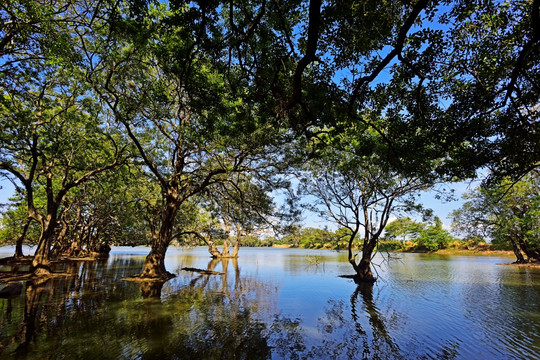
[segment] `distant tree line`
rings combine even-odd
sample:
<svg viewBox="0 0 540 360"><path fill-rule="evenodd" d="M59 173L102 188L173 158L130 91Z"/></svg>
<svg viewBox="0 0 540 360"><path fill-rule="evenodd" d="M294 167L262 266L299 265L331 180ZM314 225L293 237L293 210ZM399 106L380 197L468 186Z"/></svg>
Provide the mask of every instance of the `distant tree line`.
<svg viewBox="0 0 540 360"><path fill-rule="evenodd" d="M540 261L540 173L536 170L524 176L518 181L514 181L508 178L503 179L499 182L476 188L464 195L465 202L463 206L452 213L454 229L465 236L465 238L474 241L483 240L491 242L494 248L513 250L518 263L524 263L530 260Z"/></svg>

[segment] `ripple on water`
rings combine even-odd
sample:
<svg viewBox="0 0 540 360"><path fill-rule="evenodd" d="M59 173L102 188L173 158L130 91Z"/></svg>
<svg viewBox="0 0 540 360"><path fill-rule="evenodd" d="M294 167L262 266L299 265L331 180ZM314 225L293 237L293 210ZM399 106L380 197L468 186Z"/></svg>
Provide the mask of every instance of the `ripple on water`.
<svg viewBox="0 0 540 360"><path fill-rule="evenodd" d="M185 266L204 268L210 265L207 249L171 249L167 257L167 267L179 276L163 285L160 298L149 301L141 299L141 284L120 281L121 277L140 271L147 248L115 249L108 262L97 268L81 265L78 278L52 279L45 289L34 288L34 296L26 291L9 303L0 298L0 341L6 341L23 329L33 328L38 332L30 346L42 358L56 358L59 353L85 356L85 347L93 349L94 355L105 354L112 358L171 358L197 354L217 356L227 349L247 355L264 345L273 358L334 358L537 359L540 352L540 271L532 269L496 265L509 260L489 257L439 257L430 255L404 254L401 260L379 269L380 279L371 290L359 288L350 280L337 277L352 270L342 253L279 249L242 249L237 269L232 261L228 266L228 276L210 277L178 270ZM314 254L324 256L324 263L316 267L307 260ZM215 269L221 271L226 264L220 262Z"/></svg>
<svg viewBox="0 0 540 360"><path fill-rule="evenodd" d="M389 303L400 315L402 321L407 323L402 335L405 340L412 338L425 345L427 354L436 354L435 358L458 352L459 358L537 358L539 336L537 316L539 309L540 291L536 275L525 276L508 267L496 265L503 260L495 258L475 258L465 257L442 261L429 256L420 256L416 254L406 254L404 261L391 264L387 273L389 292L400 300Z"/></svg>

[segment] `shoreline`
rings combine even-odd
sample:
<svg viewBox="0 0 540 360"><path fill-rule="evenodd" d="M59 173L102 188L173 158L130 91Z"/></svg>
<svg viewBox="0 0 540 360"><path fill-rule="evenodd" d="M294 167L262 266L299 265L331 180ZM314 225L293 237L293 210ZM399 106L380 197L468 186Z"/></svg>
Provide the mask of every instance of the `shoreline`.
<svg viewBox="0 0 540 360"><path fill-rule="evenodd" d="M430 254L447 255L480 256L496 256L515 257L514 253L510 250L468 249L441 249L433 251L418 250L406 251L392 250L388 250L388 252L393 253L407 253ZM339 249L334 249L324 248L314 249L308 248L296 247L286 244L272 245L271 248L284 248L297 249L316 250L347 251L347 248ZM379 250L379 252L386 252L386 250Z"/></svg>
<svg viewBox="0 0 540 360"><path fill-rule="evenodd" d="M442 255L446 255L469 256L500 256L516 258L513 252L508 250L493 250L461 249L441 249L433 252L429 252L427 253ZM413 250L412 253L416 253Z"/></svg>

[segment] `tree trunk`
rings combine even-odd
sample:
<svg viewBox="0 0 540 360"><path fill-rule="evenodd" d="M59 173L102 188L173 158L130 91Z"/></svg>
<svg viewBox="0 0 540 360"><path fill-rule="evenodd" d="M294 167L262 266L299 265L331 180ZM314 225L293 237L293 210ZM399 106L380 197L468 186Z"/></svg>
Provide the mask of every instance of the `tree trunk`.
<svg viewBox="0 0 540 360"><path fill-rule="evenodd" d="M355 272L358 272L358 266L356 263L355 255L354 255L352 251L353 239L354 241L355 234L353 234L352 236L351 234L348 244L348 259L350 264L352 265Z"/></svg>
<svg viewBox="0 0 540 360"><path fill-rule="evenodd" d="M77 256L81 254L82 250L82 242L80 236L77 236L72 242L70 246L65 253L65 255L70 256Z"/></svg>
<svg viewBox="0 0 540 360"><path fill-rule="evenodd" d="M61 226L60 230L56 236L55 243L51 252L54 257L54 253L59 254L62 252L58 250L61 250L66 249L68 240L67 239L67 234L69 225L68 224L64 217L65 216L61 216L61 221L60 219Z"/></svg>
<svg viewBox="0 0 540 360"><path fill-rule="evenodd" d="M233 258L237 258L238 256L239 249L241 245L242 234L240 226L237 226L236 230L237 236L236 243L233 249L233 252L231 256Z"/></svg>
<svg viewBox="0 0 540 360"><path fill-rule="evenodd" d="M523 264L527 262L523 256L520 249L513 238L510 239L510 240L512 247L512 249L516 257L516 263L519 264Z"/></svg>
<svg viewBox="0 0 540 360"><path fill-rule="evenodd" d="M143 272L138 276L142 278L167 280L175 276L175 275L166 271L164 262L167 249L170 243L175 219L178 207L174 199L167 197L167 202L165 208L163 209L161 226L158 234L152 234L152 245L151 250L145 260Z"/></svg>
<svg viewBox="0 0 540 360"><path fill-rule="evenodd" d="M50 266L50 247L54 236L56 224L56 218L53 214L49 214L46 219L43 223L42 230L36 251L32 263L32 270L35 275L49 275L51 271Z"/></svg>
<svg viewBox="0 0 540 360"><path fill-rule="evenodd" d="M519 246L523 252L524 252L527 257L526 262L534 261L538 261L540 259L539 255L540 255L538 250L532 249L531 248L524 238L520 237L519 240Z"/></svg>
<svg viewBox="0 0 540 360"><path fill-rule="evenodd" d="M170 273L166 271L165 265L164 261L167 248L162 241L160 244L153 245L150 252L145 259L145 263L143 271L140 275L141 278L158 279L169 279L174 276Z"/></svg>
<svg viewBox="0 0 540 360"><path fill-rule="evenodd" d="M100 241L100 235L101 229L99 226L95 226L95 229L89 243L87 244L86 251L89 255L92 255L92 253L96 253L100 252L98 250L100 246L98 245Z"/></svg>
<svg viewBox="0 0 540 360"><path fill-rule="evenodd" d="M362 258L356 269L356 274L354 278L355 282L360 283L372 283L376 281L376 279L373 275L371 268L371 259L366 259L363 255Z"/></svg>
<svg viewBox="0 0 540 360"><path fill-rule="evenodd" d="M241 236L238 236L237 239L236 243L233 249L233 251L231 255L232 258L238 258L238 255L239 249L241 245Z"/></svg>
<svg viewBox="0 0 540 360"><path fill-rule="evenodd" d="M204 239L208 246L208 250L212 257L212 258L216 259L218 258L222 258L222 254L215 245L214 240L213 242L212 238L207 239L209 240Z"/></svg>
<svg viewBox="0 0 540 360"><path fill-rule="evenodd" d="M22 249L23 242L26 236L30 223L33 220L30 218L28 218L23 228L23 230L21 236L17 239L16 243L16 247L14 257L16 258L20 258L24 257Z"/></svg>
<svg viewBox="0 0 540 360"><path fill-rule="evenodd" d="M530 250L530 252L529 259L535 261L539 262L540 260L540 251L538 250Z"/></svg>
<svg viewBox="0 0 540 360"><path fill-rule="evenodd" d="M225 239L224 242L223 248L221 253L221 257L230 257L229 250L229 244L228 239Z"/></svg>
<svg viewBox="0 0 540 360"><path fill-rule="evenodd" d="M372 283L376 281L376 279L373 275L371 268L371 258L377 242L377 240L372 238L373 239L364 239L364 244L362 252L362 257L359 263L355 268L356 274L354 278L355 282L360 283Z"/></svg>

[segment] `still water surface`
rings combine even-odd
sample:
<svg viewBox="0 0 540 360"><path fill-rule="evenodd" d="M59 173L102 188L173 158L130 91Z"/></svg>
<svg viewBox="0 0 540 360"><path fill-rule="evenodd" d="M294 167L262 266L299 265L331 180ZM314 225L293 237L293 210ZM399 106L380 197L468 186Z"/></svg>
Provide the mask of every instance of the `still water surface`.
<svg viewBox="0 0 540 360"><path fill-rule="evenodd" d="M140 272L148 248L113 248L108 261L68 263L58 270L69 271L73 276L54 278L43 284L24 283L20 296L0 300L0 359L371 359L540 359L540 269L499 265L510 262L512 258L443 256L424 254L405 254L378 269L380 280L373 286L359 286L339 275L352 273L345 252L270 248L242 248L239 259L211 261L205 248L169 248L166 267L178 276L164 284L127 282L121 278ZM184 267L210 269L223 275L206 275L180 270ZM0 247L0 257L13 255L13 249Z"/></svg>

